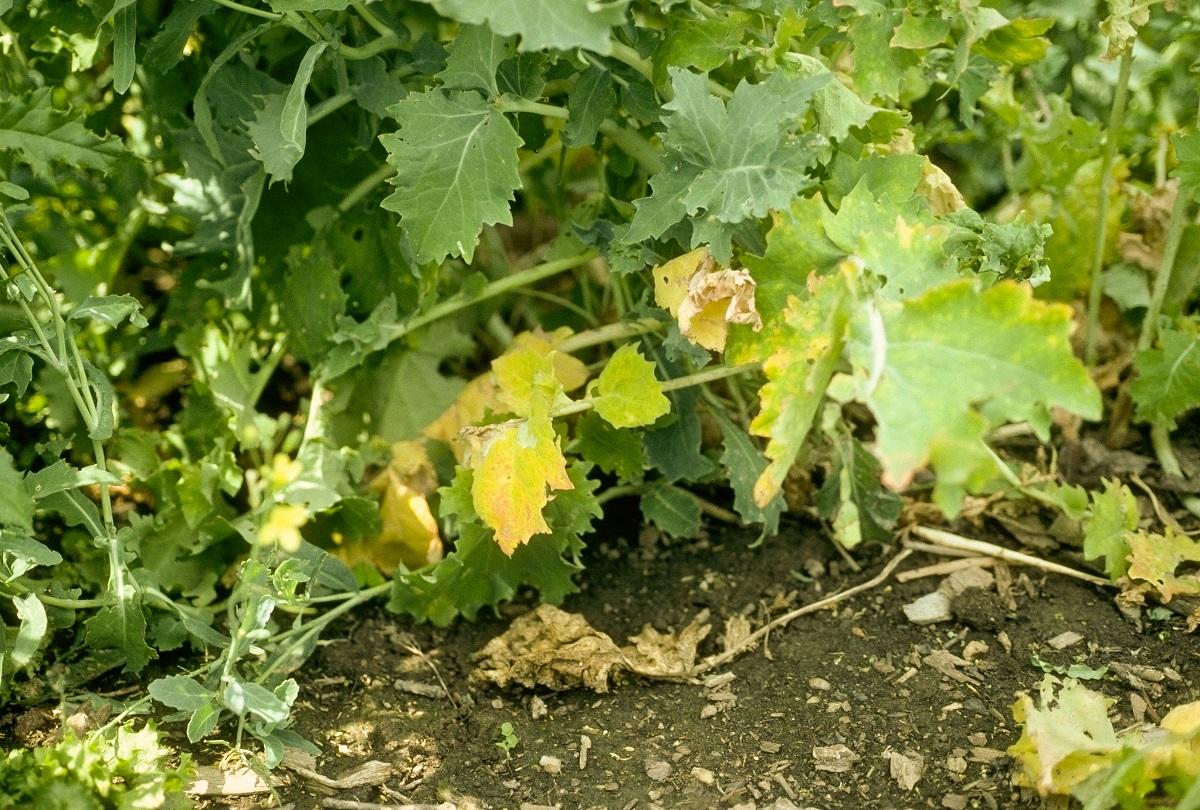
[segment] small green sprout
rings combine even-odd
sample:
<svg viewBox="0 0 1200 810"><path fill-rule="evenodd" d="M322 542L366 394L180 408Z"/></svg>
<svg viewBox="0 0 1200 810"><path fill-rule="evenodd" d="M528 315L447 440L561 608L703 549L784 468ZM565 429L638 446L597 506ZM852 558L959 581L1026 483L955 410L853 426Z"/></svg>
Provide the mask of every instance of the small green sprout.
<svg viewBox="0 0 1200 810"><path fill-rule="evenodd" d="M499 748L505 752L506 761L511 759L511 753L519 744L519 739L514 730L513 725L509 722L503 722L500 727L500 740L494 744Z"/></svg>

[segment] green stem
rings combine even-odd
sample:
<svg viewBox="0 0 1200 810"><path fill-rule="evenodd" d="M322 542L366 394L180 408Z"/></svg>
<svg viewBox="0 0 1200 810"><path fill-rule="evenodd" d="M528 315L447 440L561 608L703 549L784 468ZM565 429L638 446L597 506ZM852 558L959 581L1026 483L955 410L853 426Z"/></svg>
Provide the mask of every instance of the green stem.
<svg viewBox="0 0 1200 810"><path fill-rule="evenodd" d="M610 487L596 496L596 501L597 505L601 505L615 499L638 494L642 488L641 485L628 484Z"/></svg>
<svg viewBox="0 0 1200 810"><path fill-rule="evenodd" d="M1120 134L1123 124L1132 60L1132 48L1127 48L1121 55L1119 73L1106 133L1099 182L1099 195L1095 214L1097 221L1088 303L1085 358L1088 366L1096 364L1096 345L1099 329L1099 315L1102 288L1101 273L1103 268L1108 234L1108 210L1113 168Z"/></svg>
<svg viewBox="0 0 1200 810"><path fill-rule="evenodd" d="M570 111L560 106L552 105L521 98L505 96L495 100L495 106L503 113L530 113L563 120L568 120Z"/></svg>
<svg viewBox="0 0 1200 810"><path fill-rule="evenodd" d="M290 640L286 646L278 647L270 663L256 676L256 681L261 682L270 676L275 669L287 661L292 651L305 645L313 635L318 634L333 620L362 604L390 592L393 586L393 582L387 582L359 592L351 598L312 621L275 635L268 642L277 645L284 641Z"/></svg>
<svg viewBox="0 0 1200 810"><path fill-rule="evenodd" d="M619 148L635 159L648 174L656 174L663 170L663 162L658 150L646 139L637 132L626 127L622 127L614 121L606 119L599 127L599 131L603 134Z"/></svg>
<svg viewBox="0 0 1200 810"><path fill-rule="evenodd" d="M234 0L214 0L215 4L243 13L272 21L282 19L284 15L276 12L260 9L245 5Z"/></svg>
<svg viewBox="0 0 1200 810"><path fill-rule="evenodd" d="M350 210L377 187L395 175L396 171L391 165L384 163L354 186L341 200L336 207L339 212L344 213Z"/></svg>
<svg viewBox="0 0 1200 810"><path fill-rule="evenodd" d="M340 54L347 59L358 61L369 59L388 50L398 49L404 47L404 42L394 34L389 34L378 38L362 46L352 46L338 41L337 47Z"/></svg>
<svg viewBox="0 0 1200 810"><path fill-rule="evenodd" d="M1170 443L1170 430L1160 422L1151 426L1151 440L1155 453L1164 472L1170 477L1183 478L1183 471Z"/></svg>
<svg viewBox="0 0 1200 810"><path fill-rule="evenodd" d="M663 393L702 384L757 370L761 367L757 362L743 365L732 366L718 365L696 373L663 382L661 388ZM594 399L584 398L555 409L551 412L551 416L558 417L571 415L587 411L594 407Z"/></svg>
<svg viewBox="0 0 1200 810"><path fill-rule="evenodd" d="M558 344L557 349L566 353L573 353L580 350L605 343L622 341L628 338L659 331L665 326L664 322L646 317L637 321L612 323L572 335Z"/></svg>
<svg viewBox="0 0 1200 810"><path fill-rule="evenodd" d="M650 61L642 57L631 47L623 43L613 40L610 55L619 61L631 67L646 79L653 84L654 80L653 67Z"/></svg>
<svg viewBox="0 0 1200 810"><path fill-rule="evenodd" d="M350 5L367 24L379 34L383 36L395 36L395 32L391 29L360 0L351 0Z"/></svg>
<svg viewBox="0 0 1200 810"><path fill-rule="evenodd" d="M310 110L307 121L307 126L312 126L324 118L351 102L354 98L353 94L349 93L339 93L314 105Z"/></svg>

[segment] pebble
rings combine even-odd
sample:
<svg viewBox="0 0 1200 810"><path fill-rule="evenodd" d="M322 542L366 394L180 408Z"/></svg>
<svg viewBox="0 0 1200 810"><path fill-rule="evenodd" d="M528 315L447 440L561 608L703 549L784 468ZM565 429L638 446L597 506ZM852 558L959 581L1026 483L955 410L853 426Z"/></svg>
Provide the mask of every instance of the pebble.
<svg viewBox="0 0 1200 810"><path fill-rule="evenodd" d="M648 778L657 782L662 782L667 780L670 776L673 770L671 765L664 760L648 760L645 765L645 772Z"/></svg>
<svg viewBox="0 0 1200 810"><path fill-rule="evenodd" d="M960 794L945 794L942 799L942 806L950 810L964 810L967 806L967 797Z"/></svg>
<svg viewBox="0 0 1200 810"><path fill-rule="evenodd" d="M548 708L544 700L538 696L534 695L530 700L529 706L532 719L537 720L545 717L548 713Z"/></svg>
<svg viewBox="0 0 1200 810"><path fill-rule="evenodd" d="M817 770L833 773L840 773L849 771L860 757L842 743L829 746L814 746L812 752Z"/></svg>
<svg viewBox="0 0 1200 810"><path fill-rule="evenodd" d="M578 757L578 763L580 770L586 769L589 753L592 746L591 738L587 735L581 735Z"/></svg>
<svg viewBox="0 0 1200 810"><path fill-rule="evenodd" d="M547 755L543 755L539 761L539 767L548 774L555 775L561 772L562 768L562 762L559 758Z"/></svg>
<svg viewBox="0 0 1200 810"><path fill-rule="evenodd" d="M1054 649L1060 651L1080 642L1085 638L1082 635L1073 631L1066 631L1050 639L1047 643Z"/></svg>
<svg viewBox="0 0 1200 810"><path fill-rule="evenodd" d="M925 757L919 753L910 751L906 754L895 752L889 753L889 771L892 778L896 780L901 789L907 791L912 790L920 780L924 772L925 764Z"/></svg>
<svg viewBox="0 0 1200 810"><path fill-rule="evenodd" d="M808 686L812 689L820 691L829 691L832 687L829 681L819 677L813 677L808 680Z"/></svg>
<svg viewBox="0 0 1200 810"><path fill-rule="evenodd" d="M995 585L995 577L990 571L981 567L972 567L956 571L945 578L939 585L938 589L951 599L969 589L974 588L989 590Z"/></svg>
<svg viewBox="0 0 1200 810"><path fill-rule="evenodd" d="M695 781L705 785L712 785L715 781L715 774L710 770L699 767L692 767L690 774Z"/></svg>
<svg viewBox="0 0 1200 810"><path fill-rule="evenodd" d="M950 600L944 592L935 591L903 606L903 610L907 618L911 623L919 625L928 625L951 620Z"/></svg>

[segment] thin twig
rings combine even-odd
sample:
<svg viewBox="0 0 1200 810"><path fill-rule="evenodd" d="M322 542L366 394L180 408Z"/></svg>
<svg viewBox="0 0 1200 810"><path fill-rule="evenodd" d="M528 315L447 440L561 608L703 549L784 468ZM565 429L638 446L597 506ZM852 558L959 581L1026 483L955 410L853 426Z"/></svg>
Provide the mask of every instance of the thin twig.
<svg viewBox="0 0 1200 810"><path fill-rule="evenodd" d="M1027 554L982 541L970 539L947 531L920 526L912 526L911 532L937 545L968 552L978 555L984 555L1008 562L1026 565L1050 572L1060 574L1101 586L1114 587L1109 580Z"/></svg>
<svg viewBox="0 0 1200 810"><path fill-rule="evenodd" d="M456 805L449 803L430 804L426 803L412 804L385 804L328 798L324 798L321 805L330 808L338 808L342 810L456 810Z"/></svg>
<svg viewBox="0 0 1200 810"><path fill-rule="evenodd" d="M903 583L927 577L950 574L963 569L972 568L991 567L995 562L995 558L987 556L973 556L934 564L902 572L896 578L898 582Z"/></svg>
<svg viewBox="0 0 1200 810"><path fill-rule="evenodd" d="M798 617L830 607L852 596L878 586L887 580L898 565L913 552L906 548L893 557L877 576L868 581L844 590L818 601L803 606L778 617L745 638L740 643L720 654L709 657L695 667L690 674L694 676L711 670L725 663L753 646L773 629L784 626Z"/></svg>

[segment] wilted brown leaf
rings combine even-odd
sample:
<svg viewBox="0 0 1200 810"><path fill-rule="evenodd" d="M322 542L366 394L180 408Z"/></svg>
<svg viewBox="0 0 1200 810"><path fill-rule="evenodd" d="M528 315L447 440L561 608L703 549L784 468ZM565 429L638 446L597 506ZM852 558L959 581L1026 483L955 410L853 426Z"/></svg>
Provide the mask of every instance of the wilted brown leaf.
<svg viewBox="0 0 1200 810"><path fill-rule="evenodd" d="M762 329L762 321L755 304L756 283L746 269L720 269L706 247L702 247L654 268L656 302L676 317L681 333L692 342L712 351L723 351L730 323L748 325L756 331Z"/></svg>
<svg viewBox="0 0 1200 810"><path fill-rule="evenodd" d="M477 683L490 683L503 688L516 684L529 688L546 688L561 690L584 687L604 694L618 673L629 672L651 679L678 680L687 677L694 667L698 646L710 630L701 614L680 632L660 633L648 625L625 647L618 647L610 636L595 629L581 615L568 613L550 605L542 605L514 621L506 632L494 638L475 654L476 666L470 678Z"/></svg>

